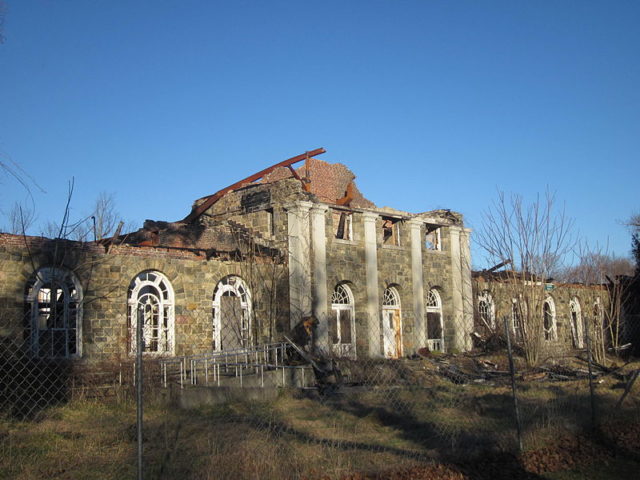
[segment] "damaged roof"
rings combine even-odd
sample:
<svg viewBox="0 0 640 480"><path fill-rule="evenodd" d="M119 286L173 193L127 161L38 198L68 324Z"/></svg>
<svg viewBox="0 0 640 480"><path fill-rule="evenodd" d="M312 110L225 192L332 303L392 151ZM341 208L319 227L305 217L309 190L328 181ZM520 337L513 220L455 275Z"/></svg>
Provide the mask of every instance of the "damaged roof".
<svg viewBox="0 0 640 480"><path fill-rule="evenodd" d="M307 186L306 190L317 197L321 202L342 205L346 205L356 208L375 208L375 204L364 197L357 187L354 181L356 177L350 169L341 163L330 163L314 158L310 158L301 166L296 169L296 173ZM262 179L262 183L270 183L295 176L289 169L281 167L274 170Z"/></svg>

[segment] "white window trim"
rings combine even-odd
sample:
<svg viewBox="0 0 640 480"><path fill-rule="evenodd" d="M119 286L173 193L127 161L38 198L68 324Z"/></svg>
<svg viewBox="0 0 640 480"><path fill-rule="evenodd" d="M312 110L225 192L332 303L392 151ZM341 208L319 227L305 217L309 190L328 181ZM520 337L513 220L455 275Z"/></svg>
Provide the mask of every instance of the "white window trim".
<svg viewBox="0 0 640 480"><path fill-rule="evenodd" d="M166 341L168 348L164 351L143 351L143 355L148 356L171 356L175 354L175 314L174 310L175 302L174 292L171 283L165 275L158 271L154 270L146 270L138 274L131 283L130 292L128 299L130 332L129 331L130 345L130 354L134 355L137 351L136 333L137 331L137 310L139 299L139 293L141 289L147 286L153 287L160 293L159 304L160 311L158 315L160 319L164 318L165 311L167 313L168 323L167 328ZM165 286L167 293L167 299L162 294L162 285ZM148 274L155 275L155 280L149 280L148 278ZM147 336L145 332L143 336Z"/></svg>
<svg viewBox="0 0 640 480"><path fill-rule="evenodd" d="M491 294L485 290L478 296L478 301L477 305L479 317L482 319L482 312L479 305L483 302L487 305L489 317L487 326L492 330L496 330L495 304Z"/></svg>
<svg viewBox="0 0 640 480"><path fill-rule="evenodd" d="M547 296L543 303L543 310L542 314L543 316L542 320L543 340L548 342L557 341L557 318L555 302L552 296ZM549 309L551 316L551 325L549 329L546 329L544 323L544 306L549 304ZM550 338L545 338L548 332Z"/></svg>
<svg viewBox="0 0 640 480"><path fill-rule="evenodd" d="M336 314L336 326L338 342L337 344L331 344L332 348L336 348L340 351L334 353L356 359L356 338L355 315L355 304L352 292L349 286L345 284L338 284L335 288L332 296L332 303L335 297L335 293L339 288L343 289L348 300L348 303L333 303L331 304L332 314ZM342 316L339 312L348 312L351 324L351 343L342 343L341 335L340 320Z"/></svg>
<svg viewBox="0 0 640 480"><path fill-rule="evenodd" d="M213 341L215 346L214 351L221 351L222 342L221 333L222 329L221 320L221 299L224 293L231 292L240 299L241 309L242 309L243 321L247 321L247 337L241 340L246 343L247 348L252 344L252 305L251 292L246 283L241 277L235 275L231 275L222 279L217 285L214 292L214 296L212 304L213 312Z"/></svg>
<svg viewBox="0 0 640 480"><path fill-rule="evenodd" d="M397 357L403 356L403 331L402 333L403 325L401 302L399 293L394 286L389 286L383 292L382 311L383 333L384 336L384 323L386 316L389 312L399 312L399 319L400 323L399 327L400 339L400 351L395 352ZM385 335L385 340L390 341L386 337ZM386 350L385 352L384 351L386 357ZM384 345L384 338L383 343Z"/></svg>
<svg viewBox="0 0 640 480"><path fill-rule="evenodd" d="M427 296L425 300L426 313L435 313L439 314L441 337L440 339L435 339L427 338L427 342L429 350L434 351L439 351L444 353L446 351L445 342L444 322L443 318L442 303L441 297L439 292L436 288L432 288L427 292ZM433 297L433 302L429 300ZM427 326L427 333L428 331L428 324ZM428 323L428 316L427 321Z"/></svg>
<svg viewBox="0 0 640 480"><path fill-rule="evenodd" d="M63 357L53 357L46 355L43 357L50 358L78 358L82 356L83 290L81 284L75 274L69 270L55 267L42 267L36 272L35 281L28 294L25 300L30 306L31 343L30 348L32 353L37 356L40 352L39 343L40 330L38 320L39 307L38 304L38 294L45 284L55 281L64 287L67 279L74 285L76 292L75 298L71 298L68 294L64 296L66 300L64 315L68 316L68 304L71 299L76 302L76 353L66 355ZM65 317L65 324L68 322Z"/></svg>
<svg viewBox="0 0 640 480"><path fill-rule="evenodd" d="M575 340L576 348L580 349L584 348L583 340L584 336L583 325L583 320L582 315L581 306L577 297L573 297L570 301L569 305L570 317L570 325L573 337ZM576 314L575 325L574 324L574 313Z"/></svg>

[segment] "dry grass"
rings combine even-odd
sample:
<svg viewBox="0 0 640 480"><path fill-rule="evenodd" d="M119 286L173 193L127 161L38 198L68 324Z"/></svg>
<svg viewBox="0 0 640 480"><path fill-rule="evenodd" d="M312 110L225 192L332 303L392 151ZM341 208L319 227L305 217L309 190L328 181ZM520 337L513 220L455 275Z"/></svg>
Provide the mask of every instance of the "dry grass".
<svg viewBox="0 0 640 480"><path fill-rule="evenodd" d="M277 399L267 402L238 402L186 411L159 404L145 405L145 479L195 478L204 479L338 478L354 471L372 472L404 467L458 454L468 455L486 450L513 450L515 445L512 401L508 386L455 385L437 376L430 376L418 388L385 386L355 389L330 397L306 396L294 391L283 392ZM127 402L76 401L44 412L36 421L20 421L0 417L0 479L118 479L135 477L136 455L135 405ZM568 382L520 382L519 389L526 448L538 448L562 433L581 433L590 428L588 385L584 379ZM612 378L597 385L599 417L605 421L624 417L640 422L640 389L636 386L620 411L613 408L622 391Z"/></svg>

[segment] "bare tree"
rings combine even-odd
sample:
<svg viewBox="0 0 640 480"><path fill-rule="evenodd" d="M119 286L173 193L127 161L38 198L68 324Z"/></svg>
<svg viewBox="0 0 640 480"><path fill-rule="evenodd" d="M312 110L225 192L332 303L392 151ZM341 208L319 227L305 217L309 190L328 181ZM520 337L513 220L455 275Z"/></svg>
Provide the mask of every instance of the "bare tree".
<svg viewBox="0 0 640 480"><path fill-rule="evenodd" d="M587 246L581 246L578 254L579 260L577 264L563 268L555 278L560 281L567 283L579 283L588 285L597 284L605 284L607 277L612 278L620 276L631 276L634 272L635 266L631 259L624 257L620 257L610 254L598 247L592 249Z"/></svg>
<svg viewBox="0 0 640 480"><path fill-rule="evenodd" d="M115 198L113 194L102 191L99 194L96 200L92 216L94 223L95 240L100 240L114 233L117 226L120 220L120 216L115 207Z"/></svg>
<svg viewBox="0 0 640 480"><path fill-rule="evenodd" d="M573 248L575 241L572 233L573 223L565 214L564 210L557 211L555 207L555 196L548 192L543 196L539 196L532 203L526 204L520 195L498 192L498 198L483 215L482 225L476 235L477 242L483 248L493 265L509 260L512 266L510 270L500 272L506 289L510 294L513 301L512 325L523 348L528 365L534 365L539 363L545 340L556 340L557 330L545 308L545 301L547 296L546 280L559 270L565 257Z"/></svg>
<svg viewBox="0 0 640 480"><path fill-rule="evenodd" d="M26 232L33 224L36 218L35 211L32 207L15 202L11 209L7 214L9 224L7 230L9 233L16 234L26 234Z"/></svg>

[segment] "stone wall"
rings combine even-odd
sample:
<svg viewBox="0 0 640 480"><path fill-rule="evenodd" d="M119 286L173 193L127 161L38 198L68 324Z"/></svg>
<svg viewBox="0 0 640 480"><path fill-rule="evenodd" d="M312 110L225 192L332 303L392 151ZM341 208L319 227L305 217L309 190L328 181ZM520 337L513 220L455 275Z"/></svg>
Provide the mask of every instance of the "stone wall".
<svg viewBox="0 0 640 480"><path fill-rule="evenodd" d="M287 328L288 302L285 267L268 263L249 263L208 259L190 251L152 247L112 246L107 253L101 245L59 241L0 234L0 300L4 306L2 313L3 325L2 335L22 335L22 320L24 313L25 286L38 268L50 266L65 268L75 273L84 291L82 326L82 343L83 357L93 360L120 358L128 358L130 349L127 313L127 296L130 283L141 271L156 270L165 275L170 282L175 294L175 355L188 355L211 351L212 335L212 301L215 288L226 275L236 275L242 277L252 291L254 311L253 334L259 342L265 342Z"/></svg>
<svg viewBox="0 0 640 480"><path fill-rule="evenodd" d="M557 341L546 342L548 347L554 349L567 350L575 347L575 339L571 324L571 315L570 304L572 300L576 300L580 308L580 315L582 322L588 321L592 322L594 317L594 305L598 302L603 312L608 305L609 297L607 289L603 286L596 285L590 286L578 284L562 284L548 283L544 296L554 300L557 336ZM496 321L500 328L505 317L511 319L513 302L515 289L506 281L494 281L476 275L473 282L474 300L476 315L476 325L478 325L478 317L477 308L479 295L486 291L490 294L494 303ZM542 283L539 287L531 287L543 289ZM584 328L584 323L579 328Z"/></svg>

